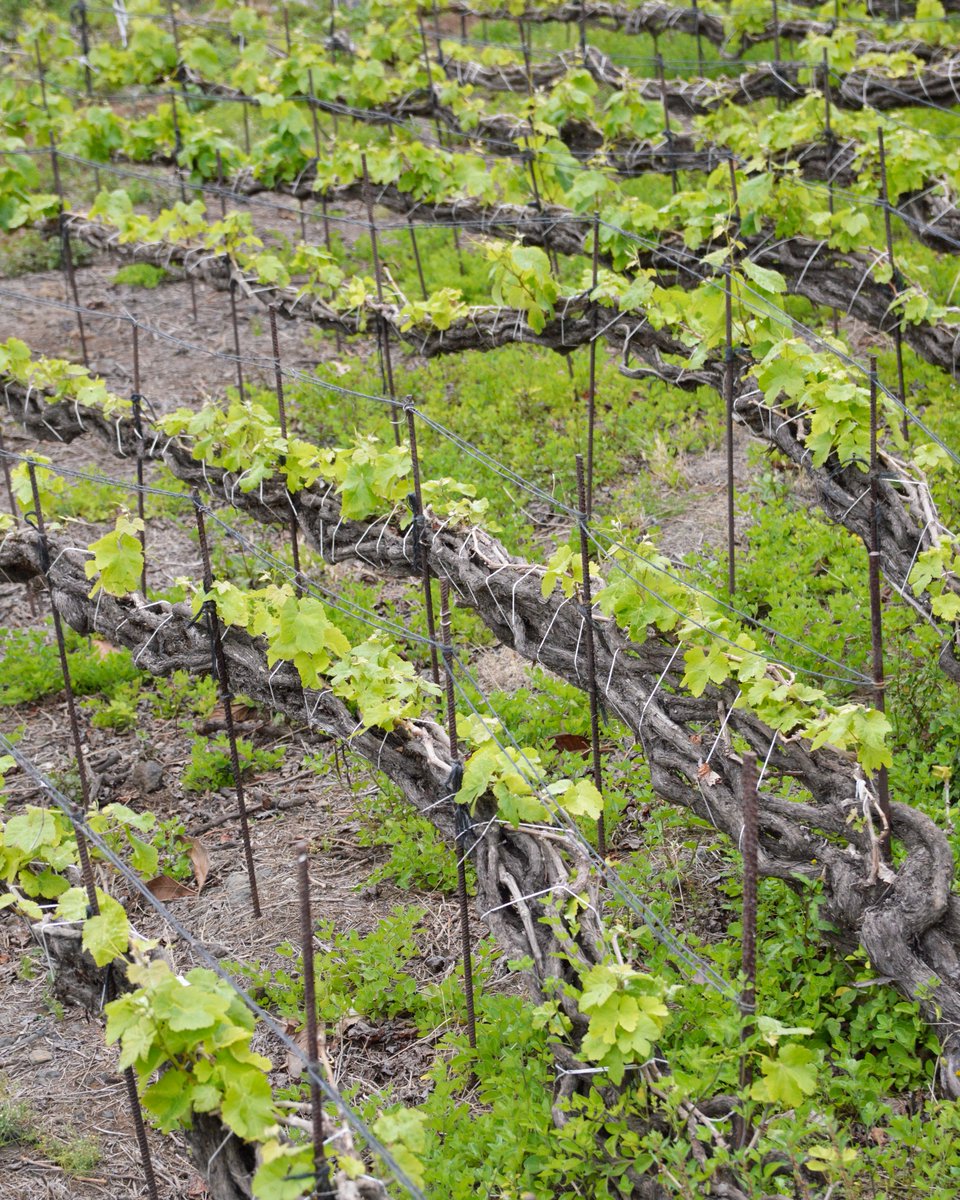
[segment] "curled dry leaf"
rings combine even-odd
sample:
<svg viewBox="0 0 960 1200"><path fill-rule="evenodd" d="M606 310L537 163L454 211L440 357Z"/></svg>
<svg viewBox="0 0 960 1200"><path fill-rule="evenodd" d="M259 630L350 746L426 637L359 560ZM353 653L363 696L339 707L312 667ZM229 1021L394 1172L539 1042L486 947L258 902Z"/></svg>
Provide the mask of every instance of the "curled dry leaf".
<svg viewBox="0 0 960 1200"><path fill-rule="evenodd" d="M196 884L196 894L199 895L202 891L210 871L210 859L207 850L198 839L190 839L189 855L193 868Z"/></svg>

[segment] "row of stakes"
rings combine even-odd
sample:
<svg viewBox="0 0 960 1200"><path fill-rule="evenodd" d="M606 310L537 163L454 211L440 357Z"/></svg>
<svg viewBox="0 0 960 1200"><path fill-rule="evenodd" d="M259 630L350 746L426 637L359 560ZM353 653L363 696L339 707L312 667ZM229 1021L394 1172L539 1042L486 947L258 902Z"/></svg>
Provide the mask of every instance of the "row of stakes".
<svg viewBox="0 0 960 1200"><path fill-rule="evenodd" d="M599 791L603 787L599 740L599 701L595 669L587 526L592 506L592 483L596 340L590 343L587 469L580 454L576 459L590 713L592 776ZM752 755L745 755L742 776L744 807L743 989L740 1006L745 1037L749 1035L755 1007L757 832L756 765ZM204 614L211 642L211 668L218 682L224 710L253 915L261 914L232 710L228 670L216 609L209 601ZM876 706L884 707L882 634L879 599L878 473L876 439L877 360L871 359L871 504L870 589ZM414 472L414 494L411 500L416 530L415 545L422 574L433 678L440 682L430 569L426 551L413 406L405 408ZM468 1035L472 1049L476 1044L470 925L465 872L464 827L458 824L457 864ZM728 591L734 593L732 439L732 399L735 351L732 342L731 289L727 275L727 368L725 386L728 414ZM458 756L448 582L441 578L441 653L445 666L448 732L455 775ZM84 363L89 364L55 143L51 143L51 162L59 203L63 270L74 302ZM60 616L51 595L51 605L84 806L89 807L89 789ZM314 989L312 931L309 903L308 855L302 845L297 852L303 928L304 969L309 993ZM132 324L134 369L133 418L138 440L137 471L138 514L143 517L143 469L138 324ZM124 1072L149 1194L155 1200L157 1193L132 1067ZM321 1107L313 1070L310 1078L318 1188L329 1190L323 1145ZM275 310L269 314L281 435L286 437L286 419ZM83 831L77 830L78 850L91 913L99 911L89 855ZM396 401L387 328L379 321L378 336L386 392ZM364 160L365 193L377 284L382 296L382 274L368 177ZM888 259L894 265L882 130L878 131ZM207 590L212 581L202 504L193 496ZM295 499L291 495L290 538L297 588L302 590ZM306 1020L311 1067L316 1068L316 1006L308 995ZM244 391L234 289L229 289L239 391ZM880 805L885 817L884 850L889 855L889 804L885 769L879 776ZM33 463L29 465L37 528L43 545L45 530ZM895 332L900 400L904 399L902 352L899 326ZM606 835L602 815L596 828L600 856L606 857ZM410 231L421 287L426 290L413 226ZM749 1084L749 1055L742 1058L741 1082ZM598 240L595 216L593 270L596 275ZM828 136L830 99L828 86L825 93ZM736 205L735 177L731 160L733 198ZM395 436L399 442L399 419L394 418ZM9 465L3 459L9 489ZM146 592L146 566L141 583Z"/></svg>
<svg viewBox="0 0 960 1200"><path fill-rule="evenodd" d="M249 880L252 914L259 919L261 909L233 716L229 672L220 624L212 601L205 602L203 614L211 644L211 671L218 683L228 741L245 864ZM319 1188L327 1185L316 1069L316 1008L313 993L313 952L306 847L297 847L305 977L310 981L305 995L311 1095L314 1111L314 1135ZM583 573L582 610L585 622L590 711L592 777L599 791L603 785L599 737L599 699L596 674L583 457L576 459L579 504L578 522ZM740 1008L746 1022L754 1008L756 901L756 785L750 782L749 758L744 767L745 822L749 816L748 792L753 791L752 837L745 823L744 975L747 981ZM471 1049L477 1048L469 905L466 876L466 837L472 827L457 805L456 851L467 1033ZM451 800L457 793L462 775L455 704L449 582L440 577L440 649L444 667L448 735L453 769L446 786ZM79 773L84 811L88 810L90 794L60 615L50 590L51 607L65 689L69 721ZM431 573L423 540L424 526L419 493L419 469L412 407L407 407L416 492L411 498L417 530L414 542L423 572L424 596L432 604ZM132 1068L124 1072L148 1188L152 1200L156 1189ZM195 491L193 498L205 589L209 591L213 583L203 504ZM35 510L32 514L41 543L43 572L49 571L45 524L33 461L28 463ZM77 828L78 849L91 915L99 910L84 832ZM138 513L143 516L143 449L137 455ZM608 854L603 816L597 821L597 841L601 858ZM142 396L135 390L133 397L138 444L142 447L139 407ZM134 324L134 385L139 388L138 331ZM436 634L430 634L434 679L439 682ZM284 428L286 420L282 394L282 375L277 366L278 400ZM297 547L295 507L291 496L291 545ZM295 578L302 593L299 552L295 549ZM5 454L3 460L9 490L9 465ZM271 313L274 343L276 347L275 316ZM11 509L17 512L10 489Z"/></svg>

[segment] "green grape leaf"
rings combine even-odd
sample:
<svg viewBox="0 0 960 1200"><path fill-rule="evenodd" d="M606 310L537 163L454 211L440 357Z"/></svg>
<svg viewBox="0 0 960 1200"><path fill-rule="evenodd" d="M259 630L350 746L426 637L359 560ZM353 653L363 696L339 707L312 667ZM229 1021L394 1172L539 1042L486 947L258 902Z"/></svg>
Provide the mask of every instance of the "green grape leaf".
<svg viewBox="0 0 960 1200"><path fill-rule="evenodd" d="M143 528L143 520L122 515L117 518L115 529L87 547L93 555L93 560L85 563L85 574L91 579L99 573L99 579L88 594L94 597L101 589L112 595L124 595L136 591L140 584L144 561L141 543L137 535Z"/></svg>
<svg viewBox="0 0 960 1200"><path fill-rule="evenodd" d="M113 898L101 893L98 898L100 911L98 915L90 916L84 923L82 938L82 945L92 956L96 964L102 967L125 954L129 946L130 930L129 921L122 905Z"/></svg>
<svg viewBox="0 0 960 1200"><path fill-rule="evenodd" d="M781 1047L776 1058L762 1055L759 1061L763 1078L755 1082L751 1089L751 1097L760 1101L780 1105L786 1108L793 1108L802 1103L805 1096L812 1095L816 1089L816 1053L796 1043L787 1043Z"/></svg>

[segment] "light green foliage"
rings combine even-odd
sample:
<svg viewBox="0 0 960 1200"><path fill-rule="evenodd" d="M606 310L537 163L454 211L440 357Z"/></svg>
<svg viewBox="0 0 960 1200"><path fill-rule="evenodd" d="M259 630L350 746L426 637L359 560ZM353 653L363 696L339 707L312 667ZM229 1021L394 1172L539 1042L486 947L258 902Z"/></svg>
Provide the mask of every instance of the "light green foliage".
<svg viewBox="0 0 960 1200"><path fill-rule="evenodd" d="M154 289L162 282L168 278L169 274L165 269L146 263L139 263L126 266L117 271L113 278L114 284L141 287L150 290Z"/></svg>
<svg viewBox="0 0 960 1200"><path fill-rule="evenodd" d="M495 304L519 308L525 311L531 328L537 333L543 332L547 318L553 315L554 306L560 294L559 283L554 279L548 255L540 248L514 244L488 247L487 256L493 263L490 274L492 296Z"/></svg>
<svg viewBox="0 0 960 1200"><path fill-rule="evenodd" d="M85 564L85 572L89 580L99 576L89 594L94 597L102 590L112 595L120 596L136 591L141 581L144 561L142 546L137 533L145 528L142 520L123 514L117 518L114 531L103 536L88 547L94 558Z"/></svg>
<svg viewBox="0 0 960 1200"><path fill-rule="evenodd" d="M27 703L62 691L63 683L57 648L48 627L30 630L0 629L0 705L15 705ZM69 668L75 693L81 695L100 691L111 697L124 685L138 678L139 673L128 650L110 650L102 643L83 638L67 627L65 634Z"/></svg>
<svg viewBox="0 0 960 1200"><path fill-rule="evenodd" d="M78 865L79 858L74 828L60 808L43 808L27 805L24 810L6 818L0 826L0 880L9 890L0 897L0 906L15 905L34 920L42 916L39 903L60 899L68 892L67 868ZM103 838L110 849L123 855L134 869L148 878L156 874L159 860L158 850L149 839L156 827L156 817L151 813L138 814L121 804L115 803L90 812L87 819L91 828ZM90 846L90 854L95 860L101 856L96 846Z"/></svg>
<svg viewBox="0 0 960 1200"><path fill-rule="evenodd" d="M195 792L212 792L235 784L228 738L223 734L212 740L195 739L191 747L190 762L184 770L181 779L184 790ZM238 737L236 741L241 777L275 769L282 763L285 751L282 746L272 750L256 748L249 739Z"/></svg>
<svg viewBox="0 0 960 1200"><path fill-rule="evenodd" d="M613 1084L622 1082L627 1064L641 1063L649 1057L654 1041L661 1035L669 1016L664 1000L666 987L663 981L621 963L607 962L592 967L582 979L583 987L578 1003L581 1011L589 1017L589 1026L581 1047L584 1056L604 1067Z"/></svg>
<svg viewBox="0 0 960 1200"><path fill-rule="evenodd" d="M440 694L440 688L419 676L413 664L399 656L386 636L378 633L351 649L330 669L329 676L333 692L357 710L362 731L374 726L390 731L403 719L418 716L423 710L427 700Z"/></svg>

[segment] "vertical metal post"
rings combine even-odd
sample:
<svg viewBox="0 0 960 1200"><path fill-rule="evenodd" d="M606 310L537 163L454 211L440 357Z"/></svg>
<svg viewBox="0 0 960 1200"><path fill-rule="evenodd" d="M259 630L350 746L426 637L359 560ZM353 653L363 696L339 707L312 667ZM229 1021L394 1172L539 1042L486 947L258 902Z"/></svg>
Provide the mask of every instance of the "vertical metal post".
<svg viewBox="0 0 960 1200"><path fill-rule="evenodd" d="M742 973L744 982L739 1004L741 1023L740 1039L743 1044L752 1037L755 1028L756 992L757 885L758 881L758 825L759 821L756 758L752 752L748 751L743 754L741 773L741 789L743 818L742 837L743 872L742 927ZM752 1081L752 1070L749 1054L741 1053L739 1069L739 1084L742 1097L746 1094ZM749 1129L745 1120L738 1114L735 1124L736 1143L742 1147L749 1141Z"/></svg>
<svg viewBox="0 0 960 1200"><path fill-rule="evenodd" d="M440 683L430 566L424 535L424 521L419 460L415 422L415 411L412 403L407 402L404 406L406 416L414 485L413 503L414 515L414 548L415 564L421 572L430 650L432 680L436 685Z"/></svg>
<svg viewBox="0 0 960 1200"><path fill-rule="evenodd" d="M54 188L58 199L58 228L61 257L61 263L68 289L68 301L72 298L77 324L83 364L89 369L89 358L84 325L74 267L68 217L65 208L64 192L59 165L59 159L55 136L51 128L49 135L50 140L49 147ZM43 94L45 97L45 85L43 85Z"/></svg>
<svg viewBox="0 0 960 1200"><path fill-rule="evenodd" d="M732 299L732 265L728 262L725 272L725 348L723 386L725 411L726 477L727 505L728 594L732 596L736 589L735 541L735 485L734 462L734 391L735 359L733 345Z"/></svg>
<svg viewBox="0 0 960 1200"><path fill-rule="evenodd" d="M594 308L593 333L589 347L589 362L587 432L586 485L586 495L583 508L588 518L592 516L593 495L596 379L597 328L596 305ZM595 210L593 216L592 279L592 287L596 289L598 281L599 247L599 213Z"/></svg>
<svg viewBox="0 0 960 1200"><path fill-rule="evenodd" d="M50 567L45 525L35 463L30 459L27 464L37 529L40 541L42 571L47 585L64 687L66 706L76 762L81 795L81 806L84 816L89 810L91 801L89 783L65 642L61 617L55 600L49 573ZM100 913L89 851L85 835L74 823L82 876L90 910L94 914Z"/></svg>
<svg viewBox="0 0 960 1200"><path fill-rule="evenodd" d="M311 1107L311 1122L317 1195L324 1197L332 1194L325 1152L321 1090L318 1082L319 1066L317 1054L318 1039L315 968L310 893L308 843L302 840L296 847L301 924L301 938L304 988L305 1028L307 1043L307 1062Z"/></svg>
<svg viewBox="0 0 960 1200"><path fill-rule="evenodd" d="M590 564L587 529L586 494L583 457L579 453L576 457L576 467L579 511L578 520L583 581L582 586L582 617L585 624L585 634L591 738L592 771L594 784L601 796L603 784L599 737L599 704L596 671ZM602 859L606 856L606 842L605 819L602 812L597 821L598 850Z"/></svg>
<svg viewBox="0 0 960 1200"><path fill-rule="evenodd" d="M880 491L877 434L877 403L878 381L876 356L870 356L870 501L869 586L871 621L871 644L875 707L881 712L885 712L885 687L880 570L880 542L879 523ZM892 825L887 768L883 766L878 769L877 780L878 806L885 826L880 832L879 840L881 854L888 863L891 858L890 832Z"/></svg>
<svg viewBox="0 0 960 1200"><path fill-rule="evenodd" d="M827 175L828 197L828 210L832 218L835 209L834 186L834 164L836 144L832 128L831 113L831 84L828 52L824 48L822 58L822 65L824 105L825 139L830 155ZM835 337L839 336L839 317L837 308L832 307L832 329Z"/></svg>
<svg viewBox="0 0 960 1200"><path fill-rule="evenodd" d="M211 643L211 656L214 674L219 686L219 697L224 710L224 721L228 739L245 861L251 895L253 917L260 918L261 912L253 854L234 722L227 661L224 653L217 610L213 600L206 600L203 607ZM203 512L199 495L195 490L193 498L202 563L204 591L210 593L213 580Z"/></svg>
<svg viewBox="0 0 960 1200"><path fill-rule="evenodd" d="M248 107L250 103L246 97L241 100L241 108L242 114L245 152L248 157L251 152L251 137Z"/></svg>
<svg viewBox="0 0 960 1200"><path fill-rule="evenodd" d="M468 852L466 841L469 831L463 818L461 805L457 807L455 850L457 857L457 888L460 913L461 943L468 1039L471 1049L476 1050L476 1030L474 985L472 965L472 942L466 880L465 860ZM441 632L445 673L445 688L448 732L452 765L450 788L454 799L462 777L462 766L460 762L454 688L449 583L445 576L440 578Z"/></svg>
<svg viewBox="0 0 960 1200"><path fill-rule="evenodd" d="M425 282L425 278L418 246L418 242L414 225L410 214L407 214L407 219L411 244L423 300L426 301L428 297L428 292Z"/></svg>
<svg viewBox="0 0 960 1200"><path fill-rule="evenodd" d="M286 57L289 58L291 54L291 42L290 23L288 6L285 2L282 6L282 17L284 29L284 33L286 53Z"/></svg>
<svg viewBox="0 0 960 1200"><path fill-rule="evenodd" d="M665 76L663 56L658 52L655 57L664 114L664 131L667 144L667 150L670 160L670 172L672 192L676 194L678 190L678 182L672 130Z"/></svg>
<svg viewBox="0 0 960 1200"><path fill-rule="evenodd" d="M13 488L9 461L3 436L2 427L0 427L0 456L10 512L16 527L20 526L20 515ZM31 616L35 618L38 614L36 600L33 592L28 586L26 590L28 604Z"/></svg>
<svg viewBox="0 0 960 1200"><path fill-rule="evenodd" d="M185 183L179 161L179 154L182 148L182 136L180 127L175 93L170 92L171 113L175 142L175 169L179 185L180 197L182 204L187 205L187 195ZM185 269L190 292L192 316L195 323L198 319L198 314L195 283L191 274Z"/></svg>
<svg viewBox="0 0 960 1200"><path fill-rule="evenodd" d="M269 318L275 377L275 387L278 409L278 415L281 437L286 441L288 436L287 427L284 390L280 354L276 310L271 306L269 310ZM303 594L298 531L297 500L288 487L287 492L290 509L289 524L292 558L295 576L295 589L298 596ZM280 456L280 465L285 464L285 455Z"/></svg>
<svg viewBox="0 0 960 1200"><path fill-rule="evenodd" d="M517 26L519 39L524 61L528 96L532 97L533 93L533 80L531 58L529 46L527 41L524 23L521 16L517 16Z"/></svg>
<svg viewBox="0 0 960 1200"><path fill-rule="evenodd" d="M698 0L692 0L692 7L695 15L696 25L696 43L697 49L698 71L701 78L704 76L705 70L700 23L700 14Z"/></svg>
<svg viewBox="0 0 960 1200"><path fill-rule="evenodd" d="M133 390L131 395L132 417L136 441L137 510L140 523L138 534L143 558L141 576L141 592L145 599L147 594L146 540L145 527L144 464L144 443L141 407L142 403L139 346L139 326L135 319L132 325Z"/></svg>
<svg viewBox="0 0 960 1200"><path fill-rule="evenodd" d="M80 0L76 6L78 13L81 47L84 71L86 93L88 98L92 98L92 76L88 58L90 49L86 1Z"/></svg>
<svg viewBox="0 0 960 1200"><path fill-rule="evenodd" d="M245 398L244 384L236 302L236 281L231 272L228 290L232 331L234 344L234 353L239 397L242 402Z"/></svg>
<svg viewBox="0 0 960 1200"><path fill-rule="evenodd" d="M895 292L899 294L898 275L894 257L891 217L888 189L884 137L882 128L878 128L878 139L880 178L880 197L884 214L885 233L887 254L891 270L891 284ZM905 440L909 437L909 426L906 411L905 381L903 359L902 334L902 314L899 314L894 332L898 382L898 396L902 411L901 432Z"/></svg>
<svg viewBox="0 0 960 1200"><path fill-rule="evenodd" d="M221 214L221 218L226 217L226 198L224 192L224 187L225 181L224 176L222 154L219 148L216 151L217 181L218 195Z"/></svg>
<svg viewBox="0 0 960 1200"><path fill-rule="evenodd" d="M382 282L382 268L379 254L370 183L365 153L361 156L364 193L366 204L378 300L380 307L385 303ZM377 312L378 339L383 367L385 388L391 400L396 401L396 395L390 349L389 330L381 312ZM395 403L391 408L391 420L396 445L400 445L399 419Z"/></svg>
<svg viewBox="0 0 960 1200"><path fill-rule="evenodd" d="M424 67L427 79L431 110L438 142L441 146L445 145L438 109L438 105L429 55L427 40L422 12L418 11L418 18L421 41L421 48Z"/></svg>
<svg viewBox="0 0 960 1200"><path fill-rule="evenodd" d="M308 72L309 100L309 105L311 116L313 137L316 157L319 164L320 152L320 141L319 124L316 105L316 98L312 68Z"/></svg>

